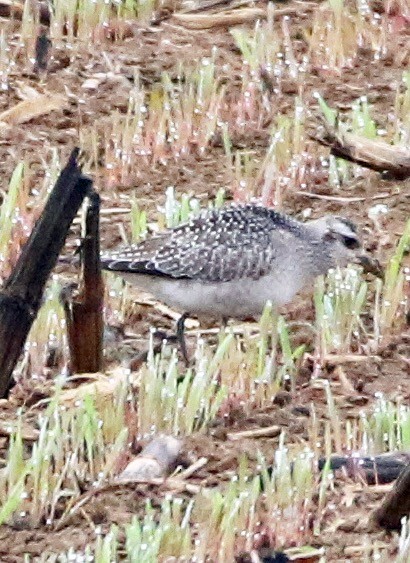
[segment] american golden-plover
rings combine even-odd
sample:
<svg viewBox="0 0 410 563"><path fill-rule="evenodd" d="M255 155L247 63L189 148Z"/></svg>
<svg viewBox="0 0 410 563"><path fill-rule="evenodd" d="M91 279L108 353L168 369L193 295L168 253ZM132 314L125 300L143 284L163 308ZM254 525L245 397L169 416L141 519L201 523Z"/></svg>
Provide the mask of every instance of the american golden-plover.
<svg viewBox="0 0 410 563"><path fill-rule="evenodd" d="M351 262L369 263L369 258L363 253L356 226L348 219L330 215L304 223L269 208L253 204L241 205L229 205L219 209L207 210L186 223L153 236L136 245L118 250L102 256L102 268L117 273L129 282L170 306L184 312L178 326L181 335L186 317L192 315L225 318L256 317L261 314L267 301L271 300L276 307L288 303L298 291L305 287L318 276L337 266L344 266ZM185 347L181 336L183 351L186 357Z"/></svg>

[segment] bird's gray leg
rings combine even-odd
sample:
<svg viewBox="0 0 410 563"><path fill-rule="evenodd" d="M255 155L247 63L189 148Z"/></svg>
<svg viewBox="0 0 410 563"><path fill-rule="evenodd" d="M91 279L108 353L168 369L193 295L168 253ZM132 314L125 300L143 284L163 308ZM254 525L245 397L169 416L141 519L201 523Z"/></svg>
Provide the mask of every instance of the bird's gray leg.
<svg viewBox="0 0 410 563"><path fill-rule="evenodd" d="M178 343L179 343L181 352L183 356L186 366L188 367L190 363L188 356L186 347L185 334L185 320L189 317L189 313L184 313L177 322L177 331L176 335Z"/></svg>
<svg viewBox="0 0 410 563"><path fill-rule="evenodd" d="M227 317L222 317L221 320L221 325L218 335L218 337L217 341L220 345L226 335L226 331L228 324L229 318Z"/></svg>

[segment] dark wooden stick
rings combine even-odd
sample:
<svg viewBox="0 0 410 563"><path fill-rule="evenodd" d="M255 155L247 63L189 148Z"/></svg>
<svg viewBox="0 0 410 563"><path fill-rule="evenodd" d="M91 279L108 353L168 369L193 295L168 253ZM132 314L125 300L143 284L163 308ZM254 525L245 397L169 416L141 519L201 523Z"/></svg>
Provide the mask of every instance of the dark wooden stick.
<svg viewBox="0 0 410 563"><path fill-rule="evenodd" d="M314 135L311 137L321 144L330 147L330 151L333 155L358 164L362 166L384 174L391 179L404 180L410 176L410 152L407 148L395 145L394 146L382 141L369 139L352 133L343 133L331 130L326 124L324 136Z"/></svg>
<svg viewBox="0 0 410 563"><path fill-rule="evenodd" d="M82 280L80 289L78 294L70 297L66 295L63 301L66 315L71 364L72 371L76 373L93 373L99 371L103 368L103 306L104 290L101 271L100 256L99 225L100 197L94 191L89 194L89 203L86 218L85 236L83 240L81 249L82 265Z"/></svg>
<svg viewBox="0 0 410 563"><path fill-rule="evenodd" d="M48 278L56 263L71 224L92 182L83 176L77 160L79 150L75 149L72 153L66 166L62 171L51 193L43 211L22 251L17 263L0 294L0 397L5 397L10 386L12 373L20 355L29 331L40 307L44 289Z"/></svg>
<svg viewBox="0 0 410 563"><path fill-rule="evenodd" d="M37 73L41 73L46 71L49 62L52 43L48 35L48 31L46 27L43 27L37 37L35 47L35 61L33 71Z"/></svg>
<svg viewBox="0 0 410 563"><path fill-rule="evenodd" d="M397 479L400 474L410 461L410 457L409 452L401 452L397 451L373 456L344 456L332 455L329 460L330 464L330 468L335 474L337 479L337 471L341 471L354 480L364 481L369 485L389 483ZM318 461L318 467L321 472L329 459L326 458L320 458Z"/></svg>
<svg viewBox="0 0 410 563"><path fill-rule="evenodd" d="M405 516L409 516L410 512L410 463L402 472L395 483L392 490L384 497L381 506L371 515L371 522L389 530L401 530L401 519Z"/></svg>

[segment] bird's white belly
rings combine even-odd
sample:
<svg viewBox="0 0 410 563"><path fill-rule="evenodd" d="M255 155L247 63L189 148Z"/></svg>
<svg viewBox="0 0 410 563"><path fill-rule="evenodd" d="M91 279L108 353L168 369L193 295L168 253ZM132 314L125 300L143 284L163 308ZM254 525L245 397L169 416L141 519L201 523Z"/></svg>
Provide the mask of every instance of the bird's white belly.
<svg viewBox="0 0 410 563"><path fill-rule="evenodd" d="M244 278L227 282L210 283L187 279L177 280L165 278L134 274L121 274L125 280L145 291L149 292L159 300L174 308L194 315L218 317L239 318L257 316L261 314L267 301L271 300L274 305L280 306L289 302L308 280L301 277L294 272L292 276L281 275L277 270L274 274L270 274L259 279Z"/></svg>

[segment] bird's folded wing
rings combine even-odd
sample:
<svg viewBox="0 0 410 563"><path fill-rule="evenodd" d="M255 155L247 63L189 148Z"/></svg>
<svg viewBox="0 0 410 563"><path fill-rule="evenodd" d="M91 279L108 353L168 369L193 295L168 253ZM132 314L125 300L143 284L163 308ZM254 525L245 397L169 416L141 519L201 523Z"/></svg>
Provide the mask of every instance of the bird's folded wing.
<svg viewBox="0 0 410 563"><path fill-rule="evenodd" d="M245 277L258 279L273 269L277 252L286 252L285 239L295 234L293 223L281 222L282 215L276 214L272 221L273 211L260 207L237 207L231 206L222 211L212 211L197 217L190 222L146 240L136 246L102 258L103 267L109 270L170 277L176 279L193 279L208 282L225 282Z"/></svg>

